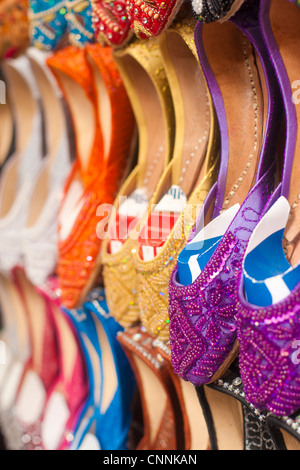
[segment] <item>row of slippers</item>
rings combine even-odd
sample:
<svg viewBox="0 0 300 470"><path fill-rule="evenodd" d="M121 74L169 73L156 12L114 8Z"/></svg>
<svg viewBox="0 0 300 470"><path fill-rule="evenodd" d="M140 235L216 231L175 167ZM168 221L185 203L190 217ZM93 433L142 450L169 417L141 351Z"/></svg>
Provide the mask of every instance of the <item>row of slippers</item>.
<svg viewBox="0 0 300 470"><path fill-rule="evenodd" d="M141 38L158 36L172 21L184 3L182 0L163 2L153 2L148 5L140 1L138 3L124 0L105 2L101 0L53 0L49 6L49 2L42 0L4 0L1 5L0 16L0 30L1 34L0 57L11 57L25 50L31 40L32 44L39 48L50 51L63 46L70 42L75 45L80 45L84 42L92 42L97 41L104 45L119 47L131 40L134 35ZM192 2L195 14L203 21L208 22L226 19L233 15L241 4L241 0L223 0L216 2Z"/></svg>
<svg viewBox="0 0 300 470"><path fill-rule="evenodd" d="M129 239L116 254L109 253L109 242L104 242L103 273L110 313L126 328L139 320L148 331L163 341L170 341L173 369L181 378L199 386L220 378L238 353L245 390L249 401L278 415L288 414L297 410L297 363L293 362L297 332L298 239L297 222L297 108L293 101L293 88L297 75L297 53L299 12L293 2L276 1L258 3L246 2L232 20L221 24L203 25L198 23L194 31L198 55L214 106L221 139L221 153L217 181L214 185L209 170L218 157L213 146L216 140L215 125L210 125L204 180L195 184L196 190L190 200L187 188L185 192L190 206L202 206L200 216L189 224L194 227L192 233L182 236L185 219L185 210L179 217L159 253L149 259L142 259L139 240ZM186 98L183 79L180 83L182 96L173 84L180 75L176 68L178 57L182 58L178 36L188 35L185 21L178 27L170 27L160 39L160 46L165 56L166 69L174 97L176 131L173 161L155 192L154 202L159 202L168 181L183 189L179 167L174 172L178 180L171 179L170 174L176 165L177 151L181 156L185 141L179 130L189 128L181 118L179 97L184 96L185 118L193 116L198 124L195 110L192 115L187 108L192 100ZM186 176L196 153L191 151L186 160L179 160ZM198 78L190 92L196 101ZM286 135L282 135L282 112L286 121ZM284 162L276 161L276 155L283 157ZM187 142L192 145L186 129ZM124 57L124 51L115 54ZM170 60L173 74L169 72Z"/></svg>
<svg viewBox="0 0 300 470"><path fill-rule="evenodd" d="M4 62L2 69L8 92L8 102L1 108L3 125L1 139L2 160L1 171L1 296L2 319L1 344L4 348L5 360L1 366L1 409L0 416L6 449L126 449L130 422L130 406L135 384L131 369L120 347L116 348L116 333L121 327L112 319L108 320L107 308L101 291L97 296L98 304L90 304L95 317L90 316L87 334L82 334L84 341L81 346L81 330L72 312L64 313L61 308L59 287L52 275L56 272L58 252L68 251L62 262L67 259L68 266L76 261L79 271L70 277L82 286L86 283L80 273L99 251L100 242L96 235L96 210L100 202L112 203L121 180L128 172L128 159L134 127L134 117L125 89L109 49L103 50L98 44L79 49L73 46L54 58L53 68L56 74L51 71L49 55L32 46L23 56ZM113 357L101 358L100 334L108 343L113 342ZM104 135L102 129L107 121L106 106L110 107L111 131ZM109 397L105 391L112 382L104 377L116 377L116 388ZM116 369L100 370L105 361L117 365ZM83 254L76 260L76 244L83 243ZM69 79L71 85L65 92L64 85ZM83 348L88 348L89 356L84 357ZM106 105L99 106L100 98L106 100ZM91 357L93 369L88 365Z"/></svg>
<svg viewBox="0 0 300 470"><path fill-rule="evenodd" d="M221 379L238 354L245 397L253 406L281 417L277 422L281 428L288 428L298 440L298 361L294 360L299 333L298 320L298 274L297 185L297 109L293 95L297 78L297 48L299 44L299 12L293 2L272 1L259 3L246 2L230 22L206 26L198 23L195 29L195 40L200 61L215 109L221 137L221 159L217 181L208 194L203 189L204 203L192 234L185 240L181 237L184 213L176 224L159 254L145 262L141 255L139 244L131 240L113 257L106 252L102 257L104 278L110 311L126 328L135 321L140 321L146 331L169 345L173 370L180 378L198 387ZM180 55L175 26L170 28L160 37L161 50L170 52L174 44L172 66ZM171 92L174 96L176 119L180 114L179 94L170 73ZM239 140L237 125L254 131L245 142L245 135ZM286 120L285 136L282 141L281 117L283 112ZM280 150L285 158L282 167L274 158ZM251 43L250 50L255 50L255 60L249 53L247 38ZM195 100L197 86L190 87ZM249 93L246 93L246 76L249 81ZM175 130L184 127L179 119ZM207 155L214 154L210 145ZM181 243L188 245L180 252ZM154 202L159 201L159 191Z"/></svg>
<svg viewBox="0 0 300 470"><path fill-rule="evenodd" d="M56 57L57 81L48 64L48 54L32 47L23 56L4 62L2 70L8 91L8 103L1 108L2 120L1 148L2 152L1 179L1 302L3 325L1 333L1 346L5 346L5 360L1 367L1 423L6 447L12 449L127 448L127 438L130 421L130 410L127 402L131 399L135 382L126 358L114 347L114 358L119 368L115 374L121 384L126 375L126 397L117 387L115 396L109 397L102 391L104 382L100 347L95 337L96 326L90 328L90 348L94 349L94 359L98 368L94 379L82 352L80 330L71 314L64 314L61 309L59 289L51 275L56 271L58 251L80 243L78 229L86 222L89 231L81 234L83 244L87 239L87 253L83 253L85 263L100 247L95 231L96 209L101 200L112 203L121 180L127 173L127 160L131 144L134 120L129 100L109 49L102 50L98 44L88 49L69 48L67 56ZM99 293L99 306L91 308L101 317L93 322L101 330L101 320L109 326L107 341L116 342L115 336L120 327L112 320L108 321L105 316L105 299ZM104 138L100 124L108 117L98 105L99 94L111 107L112 132ZM71 103L66 104L63 82L69 78L71 73ZM58 239L58 212L60 208L63 222L64 240ZM74 142L73 135L76 125L80 128L81 141ZM102 424L95 443L90 428L99 430L100 413ZM59 79L59 68L63 63L65 72L63 79ZM81 211L80 218L75 227L71 226ZM74 102L75 114L81 121L73 122ZM119 116L114 112L116 105L120 112ZM106 432L112 425L116 431ZM91 244L90 235L96 242ZM86 219L89 212L92 220ZM73 229L72 236L67 233Z"/></svg>
<svg viewBox="0 0 300 470"><path fill-rule="evenodd" d="M286 426L289 433L278 433L278 422L275 416L258 410L246 400L237 364L233 364L223 379L204 387L193 387L191 383L180 380L173 372L170 361L170 353L166 345L147 333L144 328L134 327L124 330L109 314L103 289L92 290L82 308L62 311L56 299L45 296L44 292L39 293L29 284L22 272L15 272L15 282L18 287L13 308L27 307L27 313L19 313L19 319L23 316L29 318L28 327L34 330L35 322L44 323L44 336L39 345L36 336L31 343L37 348L23 364L17 363L16 358L10 362L1 383L0 416L5 448L15 450L40 450L44 449L77 450L122 450L126 449L149 450L274 450L288 448L296 448L290 436L291 423L282 422L282 432ZM42 348L43 363L39 364L41 353ZM140 394L136 394L136 380ZM289 417L294 426L298 422Z"/></svg>
<svg viewBox="0 0 300 470"><path fill-rule="evenodd" d="M249 308L245 301L239 311L243 313L236 325L238 275L241 271L246 248L254 255L254 264L249 255L249 293L261 299L255 292L257 284L268 293L277 292L264 283L258 284L256 276L266 279L265 268L270 269L270 247L261 249L260 243L278 233L271 245L277 246L286 224L288 204L281 197L264 219L257 225L261 216L280 195L287 197L291 186L292 201L296 200L293 180L295 159L295 109L291 96L293 77L286 81L293 67L278 66L288 59L282 52L282 59L269 30L264 28L269 6L265 1L261 8L247 1L231 22L209 26L194 25L188 21L169 29L161 38L160 51L165 49L165 57L173 55L173 68L165 66L167 78L172 85L182 75L173 72L180 63L178 51L179 39L189 32L188 49L193 48L194 31L200 60L214 106L221 136L221 157L217 184L213 185L218 151L213 151L217 139L214 113L210 107L210 138L203 128L208 148L204 173L206 177L201 187L194 181L197 188L194 205L203 203L202 221L211 209L215 224L206 226L208 235L201 232L201 216L196 225L189 247L197 263L191 263L188 250L183 250L179 255L178 272L173 271L170 287L170 311L168 304L168 283L178 255L186 240L173 234L183 223L178 223L157 257L160 263L154 263L154 258L147 263L137 261L133 254L140 253L134 240L127 241L116 255L106 252L102 258L107 297L111 314L127 327L140 320L148 332L163 341L170 339L173 368L178 375L196 385L201 385L217 378L224 372L237 354L236 330L238 326L241 365L245 361L243 381L251 403L281 415L290 413L298 408L296 393L283 389L283 396L276 396L283 387L297 387L297 379L293 379L296 367L291 361L293 342L297 337L296 332L287 330L297 327L295 314L292 323L286 312L285 298L278 301L279 313L273 320L266 304L257 309L257 320L249 323L243 336L243 327ZM281 50L291 57L296 57L291 42L297 50L297 27L298 13L295 6L286 2L273 0L270 13L274 33ZM196 149L194 143L185 162L175 157L154 189L154 200L158 201L166 188L175 183L180 187L188 170ZM294 130L286 135L282 182L274 193L274 158L279 130L282 98L284 102L288 128ZM226 119L228 128L235 131L234 122L254 130L247 143L249 150L242 153L248 159L236 158L239 151L239 136L227 138ZM121 70L132 63L133 44L125 51L117 51L115 56ZM182 93L199 94L203 106L203 91L199 78L194 86L184 90L184 81L180 82ZM269 100L267 113L259 106L265 98L258 62L264 73ZM297 292L293 288L294 279L287 286L291 292L288 296L289 309L297 305ZM237 66L249 85L249 94L245 96L245 82L239 87L235 79ZM131 176L128 192L132 193L135 178L148 159L144 157L136 171ZM150 57L156 57L156 43L149 41L140 48L150 50ZM153 135L167 139L166 147L170 149L170 137L167 133L163 136L156 130L163 128L158 125ZM229 77L233 50L236 54L232 81ZM179 106L176 96L173 100L176 119L180 119ZM178 137L184 118L176 124L176 140L181 141ZM184 114L190 123L191 114L197 120L196 109ZM270 51L275 64L278 82L268 56ZM138 80L137 68L133 64L130 74ZM248 331L261 328L258 332L259 341L253 341L254 333ZM262 273L257 274L257 259L262 260ZM257 31L255 24L259 19L264 38ZM278 346L277 339L288 341L287 347ZM195 241L206 248L199 254L199 247L193 246ZM189 194L193 185L188 183L184 193ZM77 298L71 295L65 299L67 304ZM236 84L228 95L228 83ZM156 89L166 91L161 81ZM222 83L222 72L226 69L226 80ZM174 157L181 147L174 145ZM267 349L268 355L260 350L263 344ZM61 58L67 53L71 57L70 50L61 52ZM291 31L292 42L286 34L287 30ZM129 96L133 96L132 87L128 86ZM258 54L254 61L252 46ZM156 115L159 124L159 115L167 116L159 111ZM272 308L272 315L277 315L277 308ZM286 12L286 18L282 17L283 5ZM143 183L148 176L142 171ZM270 336L264 343L263 333ZM176 88L170 86L170 97ZM282 377L288 368L289 376ZM198 119L204 117L203 108ZM165 148L160 141L158 149ZM245 36L238 30L241 25ZM138 102L135 95L132 105ZM235 118L233 123L229 108ZM192 139L186 138L190 147ZM285 39L289 47L284 49ZM215 218L221 210L221 218ZM252 232L252 243L248 244ZM255 177L257 184L252 188ZM295 271L288 267L288 273ZM280 27L285 34L280 35ZM109 241L103 244L108 247Z"/></svg>

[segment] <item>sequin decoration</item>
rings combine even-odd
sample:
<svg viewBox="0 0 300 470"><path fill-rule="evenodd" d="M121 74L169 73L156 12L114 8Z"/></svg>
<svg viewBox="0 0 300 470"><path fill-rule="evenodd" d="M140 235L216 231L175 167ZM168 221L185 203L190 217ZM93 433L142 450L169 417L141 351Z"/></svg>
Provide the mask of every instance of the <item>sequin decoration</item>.
<svg viewBox="0 0 300 470"><path fill-rule="evenodd" d="M59 353L57 345L57 332L52 320L51 315L46 314L45 319L43 337L43 350L41 351L40 366L40 370L36 370L38 364L35 364L34 358L27 362L23 380L26 380L26 375L32 372L37 373L46 393L50 390L60 371L59 366ZM40 424L38 420L32 425L25 424L20 420L15 412L15 403L10 408L0 412L0 423L4 433L7 448L11 450L32 449L40 449L42 440L37 434L37 430ZM50 307L48 304L45 308L49 311Z"/></svg>
<svg viewBox="0 0 300 470"><path fill-rule="evenodd" d="M115 0L108 2L104 0L91 0L93 15L93 22L96 40L103 46L117 47L123 45L132 37L133 33L131 29L126 9L126 0Z"/></svg>
<svg viewBox="0 0 300 470"><path fill-rule="evenodd" d="M136 243L132 240L128 240L120 253L113 255L105 254L102 256L103 268L103 274L107 296L107 301L109 305L112 316L125 328L137 323L139 319L139 311L137 301L137 286L132 251L137 249Z"/></svg>
<svg viewBox="0 0 300 470"><path fill-rule="evenodd" d="M300 362L299 357L300 317L300 284L299 284L284 301L265 308L256 308L240 300L238 304L237 317L237 330L240 347L240 364L241 376L243 380L246 397L257 407L269 410L276 415L285 416L295 412L300 406Z"/></svg>
<svg viewBox="0 0 300 470"><path fill-rule="evenodd" d="M193 11L195 15L198 20L204 23L208 23L220 21L224 21L230 18L237 11L244 1L245 0L191 0Z"/></svg>
<svg viewBox="0 0 300 470"><path fill-rule="evenodd" d="M66 16L67 10L65 4L65 0L30 0L30 10L29 14L31 42L33 46L43 50L49 51L56 50L66 44L67 40L67 23Z"/></svg>
<svg viewBox="0 0 300 470"><path fill-rule="evenodd" d="M169 309L170 323L170 341L174 371L182 378L191 382L195 385L201 385L216 380L228 367L237 354L237 341L235 316L237 311L237 285L241 270L243 256L250 236L259 219L261 213L267 203L272 186L269 175L255 186L242 205L211 258L194 283L188 286L180 286L177 281L177 268L173 272L169 283L170 305Z"/></svg>
<svg viewBox="0 0 300 470"><path fill-rule="evenodd" d="M183 0L167 0L163 1L159 0L126 0L126 4L127 14L132 28L136 36L142 39L159 36L171 23L180 9L183 3Z"/></svg>

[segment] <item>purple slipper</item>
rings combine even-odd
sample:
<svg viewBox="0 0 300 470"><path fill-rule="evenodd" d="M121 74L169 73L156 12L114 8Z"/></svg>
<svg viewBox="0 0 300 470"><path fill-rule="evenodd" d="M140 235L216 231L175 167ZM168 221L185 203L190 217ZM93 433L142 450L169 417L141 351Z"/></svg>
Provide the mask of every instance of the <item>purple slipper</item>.
<svg viewBox="0 0 300 470"><path fill-rule="evenodd" d="M178 282L178 264L173 272L170 280L169 291L170 340L173 366L175 373L196 385L201 385L218 379L227 369L238 353L238 347L236 327L237 299L238 285L243 258L250 236L269 203L270 197L274 190L275 150L280 126L281 98L273 67L259 27L260 4L264 1L247 0L231 21L250 41L260 60L265 81L268 104L263 137L257 166L256 179L252 188L228 227L212 255L196 279L189 285L183 285ZM220 90L209 64L202 38L203 29L212 26L198 23L195 30L195 37L199 58L215 107L221 134L221 165L218 180L205 201L202 212L194 229L190 241L200 232L201 224L212 205L214 209L213 218L217 217L222 209L225 193L225 187L228 169L228 157L229 141L225 108Z"/></svg>

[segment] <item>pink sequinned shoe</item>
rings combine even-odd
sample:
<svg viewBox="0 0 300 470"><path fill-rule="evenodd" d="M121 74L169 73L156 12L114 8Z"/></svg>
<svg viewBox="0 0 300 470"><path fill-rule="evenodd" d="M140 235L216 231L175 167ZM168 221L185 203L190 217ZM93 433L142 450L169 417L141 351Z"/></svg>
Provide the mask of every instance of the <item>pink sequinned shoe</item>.
<svg viewBox="0 0 300 470"><path fill-rule="evenodd" d="M25 309L22 293L18 287L12 280L1 274L0 279L0 295L2 322L3 326L1 332L1 346L5 353L5 360L0 366L0 408L1 422L3 413L10 409L14 402L24 369L31 356L31 338L27 312Z"/></svg>
<svg viewBox="0 0 300 470"><path fill-rule="evenodd" d="M45 404L47 395L59 373L59 351L57 345L57 334L52 315L51 305L46 297L40 294L27 278L22 269L18 268L13 271L14 283L19 293L28 327L28 336L30 343L30 352L21 369L19 360L16 356L10 367L11 372L6 375L4 384L1 390L1 412L0 416L7 447L11 449L21 449L24 443L22 439L23 431L34 425L41 417ZM21 372L16 374L13 370Z"/></svg>
<svg viewBox="0 0 300 470"><path fill-rule="evenodd" d="M53 286L49 284L49 289L44 291L36 291L36 300L47 304L49 313L51 313L51 328L55 329L55 337L58 350L58 360L45 356L38 356L42 362L44 372L51 366L58 366L58 372L47 388L41 386L40 375L34 378L29 376L31 380L24 383L14 410L13 421L9 415L3 425L9 426L9 434L6 438L8 447L12 449L33 450L67 450L70 446L73 439L73 434L87 399L89 386L85 363L79 339L70 320L59 307L59 300L57 283L54 279ZM38 392L38 400L33 403L31 397ZM16 412L19 419L16 421ZM49 350L44 352L49 355Z"/></svg>

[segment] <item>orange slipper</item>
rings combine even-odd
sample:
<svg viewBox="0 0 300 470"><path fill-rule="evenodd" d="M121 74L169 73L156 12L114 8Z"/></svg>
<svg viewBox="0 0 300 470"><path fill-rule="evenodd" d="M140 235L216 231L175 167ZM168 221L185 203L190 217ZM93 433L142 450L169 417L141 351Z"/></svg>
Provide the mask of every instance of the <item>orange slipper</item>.
<svg viewBox="0 0 300 470"><path fill-rule="evenodd" d="M102 240L97 235L97 230L99 206L103 204L112 204L122 180L131 144L134 126L134 117L120 76L115 65L109 48L104 49L97 45L91 45L84 49L71 46L56 53L48 59L48 63L57 78L69 107L75 134L76 158L70 175L66 183L64 197L59 214L59 244L58 249L59 253L57 271L62 303L68 308L74 308L81 304L97 278L99 263L99 256Z"/></svg>

